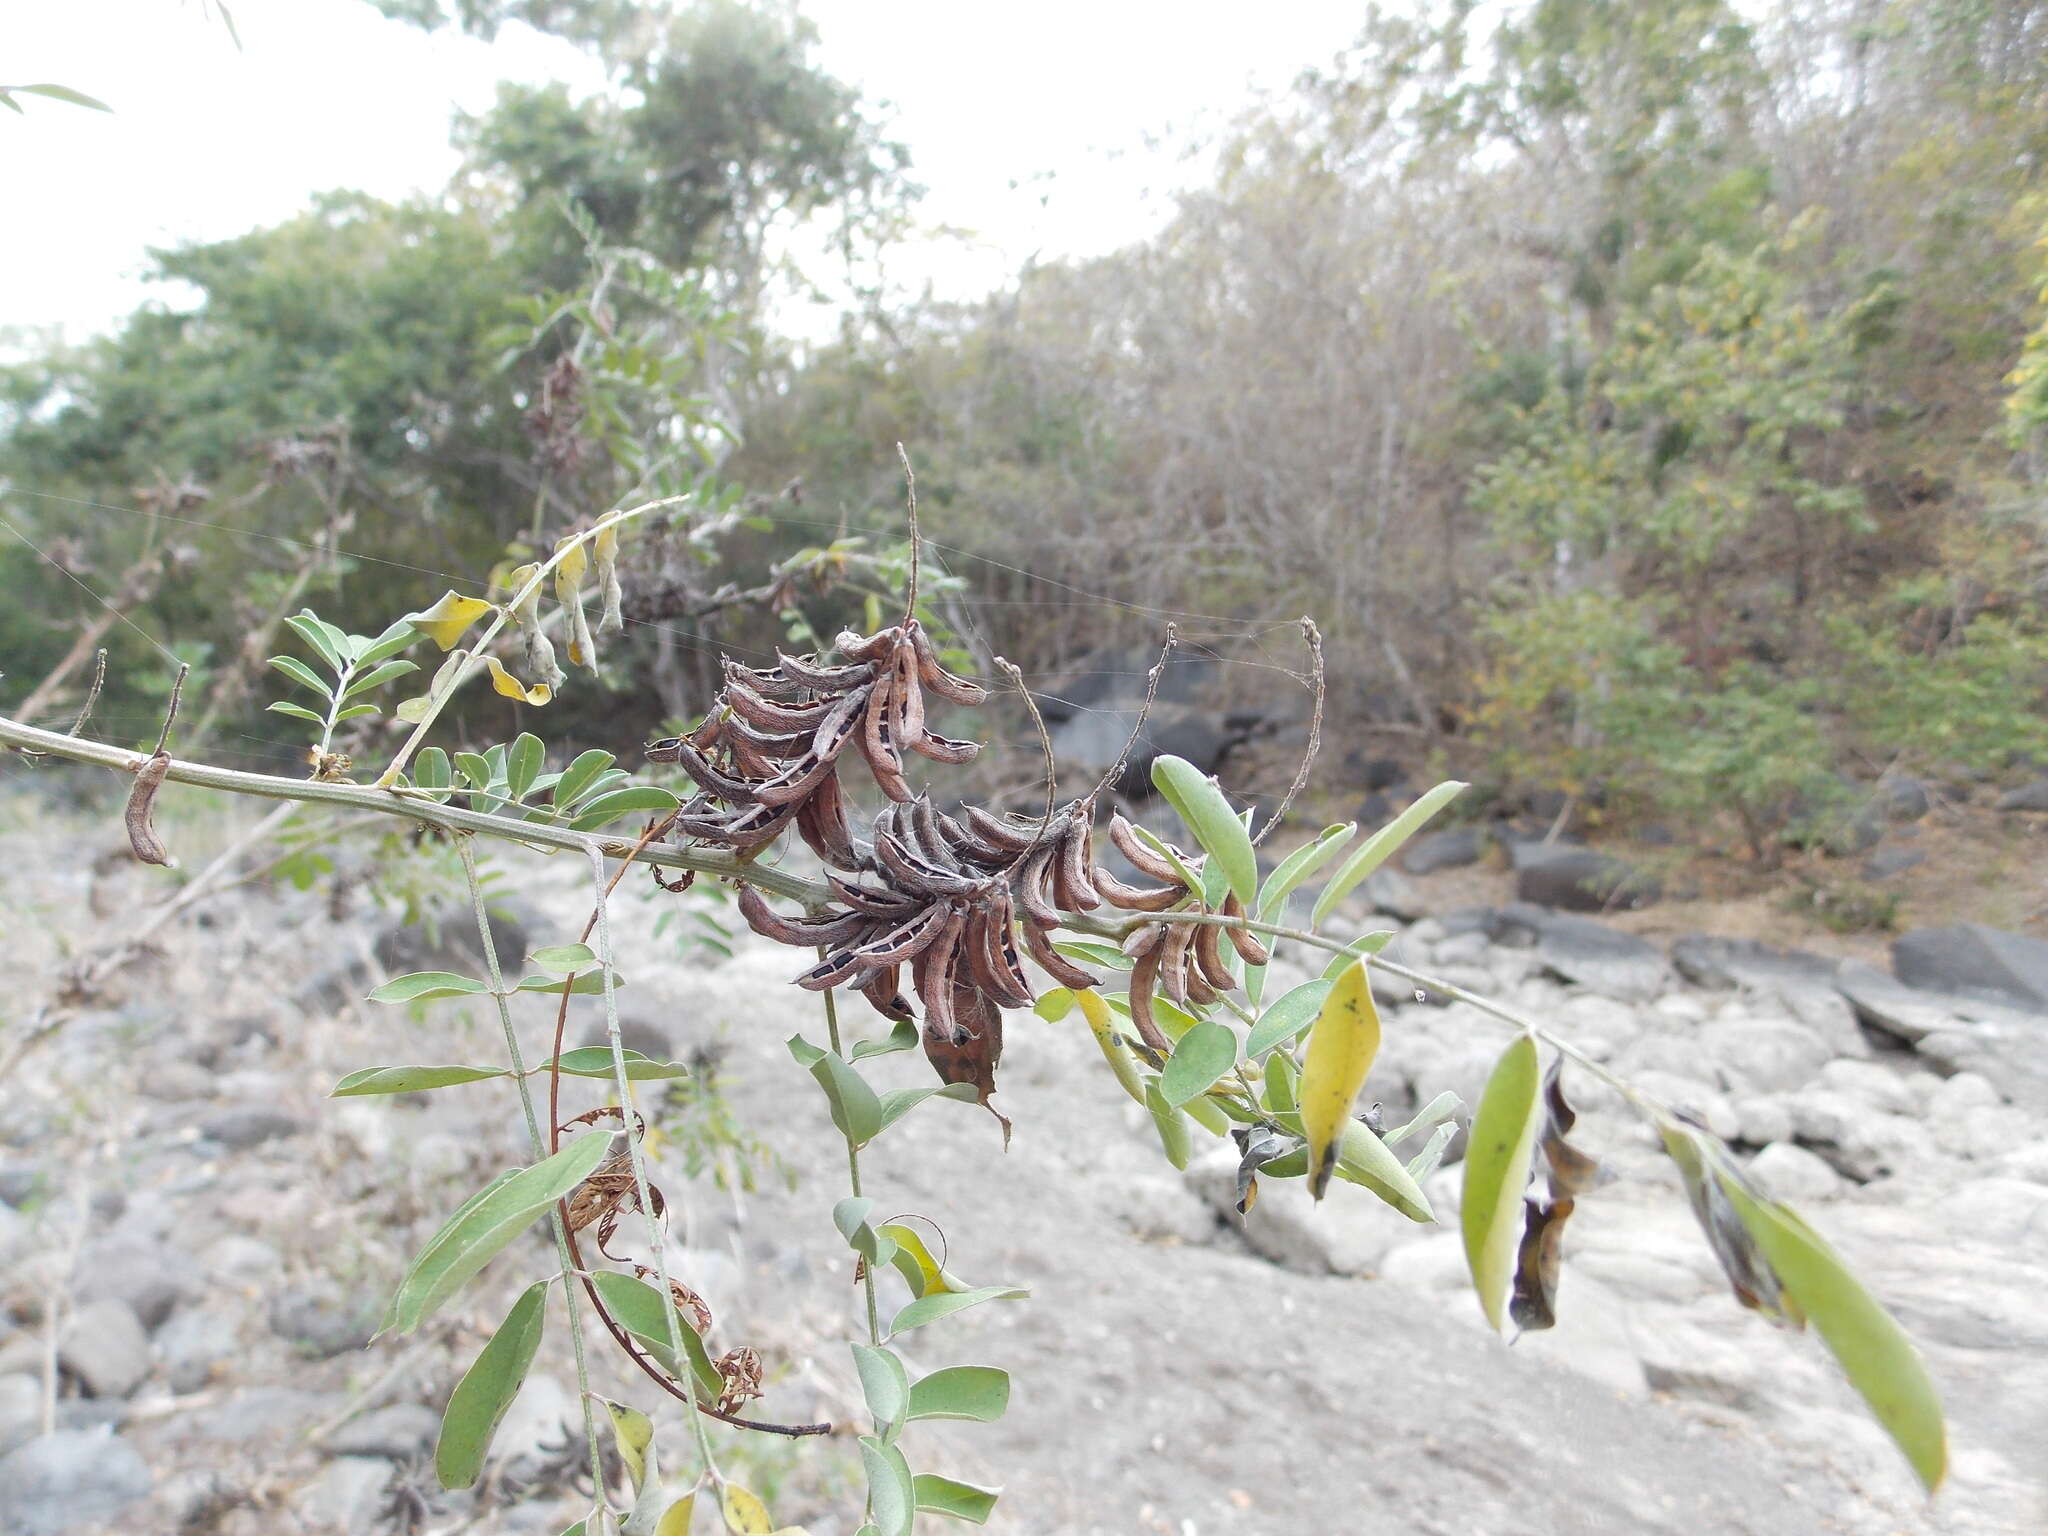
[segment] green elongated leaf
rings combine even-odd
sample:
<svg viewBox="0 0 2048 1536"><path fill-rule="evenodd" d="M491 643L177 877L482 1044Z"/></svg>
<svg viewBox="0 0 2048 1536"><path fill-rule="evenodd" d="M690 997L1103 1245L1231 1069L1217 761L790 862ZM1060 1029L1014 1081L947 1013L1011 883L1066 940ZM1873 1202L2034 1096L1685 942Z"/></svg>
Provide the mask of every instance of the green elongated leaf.
<svg viewBox="0 0 2048 1536"><path fill-rule="evenodd" d="M1364 1187L1417 1223L1432 1223L1436 1217L1415 1176L1370 1128L1354 1119L1347 1124L1339 1138L1336 1176L1341 1179Z"/></svg>
<svg viewBox="0 0 2048 1536"><path fill-rule="evenodd" d="M344 691L343 698L350 698L378 687L396 678L419 670L416 663L408 660L392 660L377 666L353 679Z"/></svg>
<svg viewBox="0 0 2048 1536"><path fill-rule="evenodd" d="M610 1080L615 1076L612 1051L607 1045L579 1048L564 1052L559 1059L559 1071L565 1075L596 1079ZM658 1081L684 1078L690 1076L690 1069L681 1062L659 1062L630 1049L621 1053L628 1081ZM536 1074L545 1074L551 1065L552 1057L531 1070Z"/></svg>
<svg viewBox="0 0 2048 1536"><path fill-rule="evenodd" d="M342 651L335 647L324 626L308 608L297 615L287 616L283 622L289 627L338 675L345 663Z"/></svg>
<svg viewBox="0 0 2048 1536"><path fill-rule="evenodd" d="M885 1443L892 1442L901 1429L910 1405L910 1387L906 1370L899 1358L889 1349L856 1343L851 1346L864 1398L875 1423L877 1436Z"/></svg>
<svg viewBox="0 0 2048 1536"><path fill-rule="evenodd" d="M586 1536L587 1526L587 1520L579 1520L570 1527L566 1528L560 1536Z"/></svg>
<svg viewBox="0 0 2048 1536"><path fill-rule="evenodd" d="M1360 845L1337 870L1319 896L1312 914L1311 927L1318 927L1341 900L1376 869L1467 786L1460 781L1444 781L1421 796L1390 823Z"/></svg>
<svg viewBox="0 0 2048 1536"><path fill-rule="evenodd" d="M1290 1043L1312 1024L1334 985L1333 979L1317 979L1295 986L1265 1009L1247 1036L1244 1049L1247 1058L1255 1060L1277 1047Z"/></svg>
<svg viewBox="0 0 2048 1536"><path fill-rule="evenodd" d="M1062 987L1049 989L1039 995L1033 1006L1033 1013L1049 1022L1057 1023L1067 1017L1075 1005L1075 998L1072 989Z"/></svg>
<svg viewBox="0 0 2048 1536"><path fill-rule="evenodd" d="M1256 856L1245 826L1215 780L1180 757L1162 754L1152 764L1150 778L1227 879L1230 889L1248 909L1257 901L1258 877Z"/></svg>
<svg viewBox="0 0 2048 1536"><path fill-rule="evenodd" d="M664 814L677 808L680 802L671 792L650 785L639 785L596 796L580 809L570 824L572 829L582 831L594 830L629 815L642 812Z"/></svg>
<svg viewBox="0 0 2048 1536"><path fill-rule="evenodd" d="M303 662L289 655L269 657L268 665L323 698L332 698L332 686Z"/></svg>
<svg viewBox="0 0 2048 1536"><path fill-rule="evenodd" d="M977 1091L972 1084L956 1083L927 1088L892 1090L878 1095L879 1119L876 1134L892 1125L920 1103L932 1097L940 1097L963 1103L979 1103Z"/></svg>
<svg viewBox="0 0 2048 1536"><path fill-rule="evenodd" d="M1213 1135L1220 1137L1229 1134L1232 1121L1231 1115L1226 1113L1224 1101L1209 1097L1197 1096L1185 1102L1180 1108L1190 1121L1206 1129Z"/></svg>
<svg viewBox="0 0 2048 1536"><path fill-rule="evenodd" d="M539 738L529 733L521 733L511 745L506 761L506 777L511 796L515 800L523 799L540 773L545 761L545 747Z"/></svg>
<svg viewBox="0 0 2048 1536"><path fill-rule="evenodd" d="M409 622L402 619L395 622L375 638L352 637L360 642L356 648L357 666L374 667L409 647L420 638L420 632Z"/></svg>
<svg viewBox="0 0 2048 1536"><path fill-rule="evenodd" d="M1056 952L1084 964L1091 964L1110 969L1129 970L1134 962L1115 946L1076 940L1056 942L1053 946Z"/></svg>
<svg viewBox="0 0 2048 1536"><path fill-rule="evenodd" d="M1177 1043L1160 1077L1160 1094L1170 1107L1179 1108L1203 1094L1236 1065L1238 1053L1238 1038L1228 1026L1212 1020L1196 1023Z"/></svg>
<svg viewBox="0 0 2048 1536"><path fill-rule="evenodd" d="M1260 892L1256 910L1262 920L1275 922L1290 895L1337 854L1356 832L1356 823L1348 822L1329 825L1314 839L1286 856L1267 878Z"/></svg>
<svg viewBox="0 0 2048 1536"><path fill-rule="evenodd" d="M700 1394L713 1401L723 1392L723 1382L690 1320L670 1303L665 1309L674 1317L688 1360L678 1363L673 1356L667 1319L664 1315L664 1299L653 1286L631 1276L613 1271L596 1271L592 1280L615 1319L656 1359L678 1375L686 1367L696 1381Z"/></svg>
<svg viewBox="0 0 2048 1536"><path fill-rule="evenodd" d="M1483 1310L1491 1327L1500 1332L1523 1227L1524 1201L1539 1118L1538 1103L1540 1076L1536 1043L1526 1034L1512 1042L1500 1057L1486 1085L1473 1118L1465 1159L1460 1216L1468 1267Z"/></svg>
<svg viewBox="0 0 2048 1536"><path fill-rule="evenodd" d="M368 1067L348 1074L330 1090L329 1097L382 1095L421 1091L512 1075L505 1068L483 1068L461 1065Z"/></svg>
<svg viewBox="0 0 2048 1536"><path fill-rule="evenodd" d="M835 1126L858 1147L866 1145L883 1127L883 1107L874 1090L850 1064L835 1054L812 1047L799 1036L794 1036L788 1043L793 1056L809 1069L825 1092Z"/></svg>
<svg viewBox="0 0 2048 1536"><path fill-rule="evenodd" d="M950 1291L928 1294L908 1304L898 1312L891 1325L891 1336L925 1325L962 1310L992 1300L1022 1299L1029 1296L1028 1288L1001 1286L987 1286L965 1291Z"/></svg>
<svg viewBox="0 0 2048 1536"><path fill-rule="evenodd" d="M486 984L480 980L444 971L429 971L405 974L387 981L368 994L368 1001L391 1004L482 994L487 990Z"/></svg>
<svg viewBox="0 0 2048 1536"><path fill-rule="evenodd" d="M435 1455L436 1472L443 1489L468 1488L478 1480L493 1436L520 1391L544 1334L547 1282L539 1280L525 1290L454 1389L443 1415Z"/></svg>
<svg viewBox="0 0 2048 1536"><path fill-rule="evenodd" d="M982 1366L958 1366L932 1372L909 1387L907 1420L947 1419L994 1423L1007 1409L1011 1387L1009 1374L1002 1369Z"/></svg>
<svg viewBox="0 0 2048 1536"><path fill-rule="evenodd" d="M314 614L308 608L305 613L310 622L317 627L328 642L329 647L345 666L357 661L356 641L338 626Z"/></svg>
<svg viewBox="0 0 2048 1536"><path fill-rule="evenodd" d="M1156 1078L1147 1078L1145 1084L1145 1104L1152 1117L1167 1159L1176 1170L1185 1170L1191 1155L1192 1142L1186 1117L1181 1110L1168 1104L1161 1093Z"/></svg>
<svg viewBox="0 0 2048 1536"><path fill-rule="evenodd" d="M836 1203L832 1214L835 1225L853 1250L864 1258L871 1267L888 1262L893 1256L893 1241L878 1234L866 1219L876 1203L868 1197L846 1197Z"/></svg>
<svg viewBox="0 0 2048 1536"><path fill-rule="evenodd" d="M604 1156L610 1139L600 1134L580 1136L549 1158L488 1187L444 1226L415 1260L393 1299L382 1328L409 1334L549 1208L587 1178Z"/></svg>
<svg viewBox="0 0 2048 1536"><path fill-rule="evenodd" d="M900 1449L872 1437L863 1436L859 1443L868 1486L870 1514L882 1536L910 1536L916 1508L912 1475Z"/></svg>
<svg viewBox="0 0 2048 1536"><path fill-rule="evenodd" d="M568 976L597 965L598 957L586 944L577 943L536 948L526 957L529 964L558 976Z"/></svg>
<svg viewBox="0 0 2048 1536"><path fill-rule="evenodd" d="M1363 935L1346 945L1343 952L1331 960L1324 973L1325 979L1333 979L1360 957L1377 954L1383 951L1396 935L1392 930L1376 930Z"/></svg>
<svg viewBox="0 0 2048 1536"><path fill-rule="evenodd" d="M933 1474L917 1474L913 1482L916 1509L976 1524L985 1524L992 1513L1002 1490L998 1488L986 1488Z"/></svg>
<svg viewBox="0 0 2048 1536"><path fill-rule="evenodd" d="M1283 1050L1274 1052L1265 1060L1261 1090L1261 1101L1265 1108L1276 1113L1298 1113L1298 1099L1296 1091L1298 1080L1298 1070L1290 1053Z"/></svg>
<svg viewBox="0 0 2048 1536"><path fill-rule="evenodd" d="M471 787L480 790L489 789L494 777L490 764L484 756L469 752L459 752L454 755L454 765Z"/></svg>
<svg viewBox="0 0 2048 1536"><path fill-rule="evenodd" d="M1937 1491L1947 1471L1946 1429L1939 1396L1913 1343L1886 1310L1869 1293L1830 1245L1788 1206L1758 1198L1737 1179L1719 1179L1740 1218L1785 1288L1799 1305L1881 1425L1898 1446L1929 1493Z"/></svg>
<svg viewBox="0 0 2048 1536"><path fill-rule="evenodd" d="M571 806L615 760L614 754L600 749L590 749L578 755L562 772L554 787L554 803L561 808Z"/></svg>
<svg viewBox="0 0 2048 1536"><path fill-rule="evenodd" d="M316 725L322 726L326 723L324 717L302 706L286 701L275 701L265 707L269 711L308 721Z"/></svg>
<svg viewBox="0 0 2048 1536"><path fill-rule="evenodd" d="M114 109L97 99L71 88L56 84L42 83L9 87L9 91L38 95L97 111L111 113Z"/></svg>
<svg viewBox="0 0 2048 1536"><path fill-rule="evenodd" d="M594 970L578 975L566 983L568 993L572 996L600 996L605 990L605 973L601 970ZM522 977L513 990L519 992L541 992L558 995L564 990L564 977L539 973ZM613 990L625 987L625 979L614 971L611 981Z"/></svg>
<svg viewBox="0 0 2048 1536"><path fill-rule="evenodd" d="M448 797L446 792L452 785L449 760L445 750L439 747L427 747L416 755L413 765L413 782L416 787L434 793L433 798L444 803Z"/></svg>
<svg viewBox="0 0 2048 1536"><path fill-rule="evenodd" d="M856 1061L874 1056L899 1052L915 1048L919 1042L919 1032L917 1026L908 1020L899 1019L893 1024L889 1034L880 1040L869 1040L858 1042L852 1046L848 1054L850 1060Z"/></svg>
<svg viewBox="0 0 2048 1536"><path fill-rule="evenodd" d="M1461 1107L1461 1101L1456 1093L1445 1089L1424 1106L1404 1125L1387 1133L1384 1138L1387 1145L1393 1146L1420 1130L1449 1119Z"/></svg>
<svg viewBox="0 0 2048 1536"><path fill-rule="evenodd" d="M380 706L369 703L362 703L344 707L335 714L334 719L337 724L365 716L381 713Z"/></svg>
<svg viewBox="0 0 2048 1536"><path fill-rule="evenodd" d="M1316 1199L1322 1198L1336 1165L1339 1138L1378 1051L1381 1037L1380 1023L1363 962L1355 961L1333 983L1313 1024L1296 1092L1306 1142L1309 1190Z"/></svg>

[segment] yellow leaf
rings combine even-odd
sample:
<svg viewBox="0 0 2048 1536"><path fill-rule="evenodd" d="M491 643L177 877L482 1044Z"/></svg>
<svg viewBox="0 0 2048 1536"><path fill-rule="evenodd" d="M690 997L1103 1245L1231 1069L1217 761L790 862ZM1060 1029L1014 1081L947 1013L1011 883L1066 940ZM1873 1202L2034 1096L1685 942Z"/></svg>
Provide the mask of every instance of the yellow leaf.
<svg viewBox="0 0 2048 1536"><path fill-rule="evenodd" d="M1078 989L1073 995L1117 1081L1134 1101L1141 1104L1145 1102L1143 1082L1132 1054L1114 1027L1114 1019L1105 1001L1092 989Z"/></svg>
<svg viewBox="0 0 2048 1536"><path fill-rule="evenodd" d="M655 1528L655 1536L689 1536L694 1509L695 1495L694 1491L670 1506L660 1519Z"/></svg>
<svg viewBox="0 0 2048 1536"><path fill-rule="evenodd" d="M552 697L552 689L544 683L528 688L509 672L496 657L486 655L484 659L490 671L494 691L502 696L521 700L535 706L546 705Z"/></svg>
<svg viewBox="0 0 2048 1536"><path fill-rule="evenodd" d="M449 590L429 609L405 615L406 619L424 632L445 652L452 649L470 627L485 615L495 611L493 605L481 599L461 596Z"/></svg>
<svg viewBox="0 0 2048 1536"><path fill-rule="evenodd" d="M774 1536L775 1529L763 1502L749 1490L736 1484L725 1483L721 1491L721 1510L728 1530L739 1536Z"/></svg>
<svg viewBox="0 0 2048 1536"><path fill-rule="evenodd" d="M648 1416L636 1409L601 1398L611 1420L618 1449L635 1487L640 1485L645 1472L647 1450L653 1438L653 1425Z"/></svg>
<svg viewBox="0 0 2048 1536"><path fill-rule="evenodd" d="M560 562L555 567L554 577L558 597L566 602L580 587L589 565L588 551L584 543L576 543L561 554Z"/></svg>
<svg viewBox="0 0 2048 1536"><path fill-rule="evenodd" d="M1359 959L1346 968L1335 981L1312 1028L1296 1094L1307 1144L1309 1189L1315 1198L1321 1199L1337 1164L1343 1130L1377 1053L1381 1037L1380 1020L1369 987L1365 963Z"/></svg>

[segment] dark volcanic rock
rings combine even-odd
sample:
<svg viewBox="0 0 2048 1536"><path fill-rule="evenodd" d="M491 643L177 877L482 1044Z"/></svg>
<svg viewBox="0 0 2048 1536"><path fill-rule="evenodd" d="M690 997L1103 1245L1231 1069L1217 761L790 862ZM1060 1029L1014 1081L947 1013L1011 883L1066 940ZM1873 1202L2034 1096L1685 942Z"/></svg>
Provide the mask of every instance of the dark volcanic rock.
<svg viewBox="0 0 2048 1536"><path fill-rule="evenodd" d="M1590 849L1556 845L1522 844L1515 849L1517 896L1523 900L1550 907L1583 912L1636 909L1653 903L1661 897L1661 884L1655 878L1623 860Z"/></svg>
<svg viewBox="0 0 2048 1536"><path fill-rule="evenodd" d="M1970 922L1946 927L1913 930L1899 937L1893 944L1893 967L1900 980L1908 985L1930 991L1983 995L2008 1006L2048 1014L2048 942Z"/></svg>
<svg viewBox="0 0 2048 1536"><path fill-rule="evenodd" d="M1486 838L1477 826L1420 835L1409 843L1402 859L1403 867L1412 874L1423 875L1443 869L1467 866L1477 862L1484 854Z"/></svg>
<svg viewBox="0 0 2048 1536"><path fill-rule="evenodd" d="M1825 991L1835 987L1836 961L1804 951L1778 949L1753 940L1733 939L1706 934L1688 934L1673 943L1670 957L1680 973L1695 984L1716 989L1744 988L1785 993L1792 990Z"/></svg>
<svg viewBox="0 0 2048 1536"><path fill-rule="evenodd" d="M1550 917L1543 923L1536 944L1538 957L1548 969L1597 993L1623 1001L1648 1001L1668 984L1669 972L1664 956L1646 941L1582 917Z"/></svg>

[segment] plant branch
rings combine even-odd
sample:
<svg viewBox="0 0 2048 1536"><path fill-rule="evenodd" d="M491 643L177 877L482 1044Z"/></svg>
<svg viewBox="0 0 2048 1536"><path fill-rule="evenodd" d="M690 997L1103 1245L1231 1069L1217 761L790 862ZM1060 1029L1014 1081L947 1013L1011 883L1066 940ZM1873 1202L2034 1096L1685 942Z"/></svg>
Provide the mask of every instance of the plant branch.
<svg viewBox="0 0 2048 1536"><path fill-rule="evenodd" d="M876 1284L872 1265L863 1263L861 1269L868 1331L870 1344L879 1347L881 1341ZM826 989L822 994L830 1047L835 1054L843 1055L837 1010L835 989ZM857 1199L863 1194L856 1141L849 1132L845 1136L851 1195ZM827 951L820 949L821 959Z"/></svg>

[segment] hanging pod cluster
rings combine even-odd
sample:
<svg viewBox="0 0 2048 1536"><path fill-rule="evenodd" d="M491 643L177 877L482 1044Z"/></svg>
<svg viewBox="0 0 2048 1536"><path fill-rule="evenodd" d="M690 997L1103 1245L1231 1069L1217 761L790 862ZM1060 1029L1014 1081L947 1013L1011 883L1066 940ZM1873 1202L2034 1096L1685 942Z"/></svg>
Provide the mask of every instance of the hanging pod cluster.
<svg viewBox="0 0 2048 1536"><path fill-rule="evenodd" d="M726 663L726 687L698 730L650 745L648 758L680 765L699 790L675 817L677 836L750 855L793 828L826 865L835 905L800 917L779 914L752 887L741 886L739 908L753 930L780 943L820 951L820 958L795 979L805 989L853 989L890 1020L921 1021L923 1051L943 1081L970 1085L987 1106L1003 1046L1003 1013L1036 1001L1026 955L1062 986L1093 987L1098 980L1056 950L1048 937L1066 915L1110 907L1157 913L1200 900L1200 860L1154 851L1122 817L1111 818L1111 837L1138 868L1163 880L1158 887L1131 887L1097 864L1094 845L1095 792L1035 818L1004 815L971 804L947 814L905 775L912 757L956 766L973 760L980 745L936 734L928 725L927 696L966 707L983 703L988 690L945 669L922 623L911 618L871 635L840 634L841 662L779 654L772 669ZM1235 982L1221 961L1218 928L1180 923L1147 925L1157 955L1150 964L1171 997L1212 1001ZM887 802L862 837L852 827L839 774L849 756L862 761ZM1232 932L1248 960L1264 961L1257 940ZM1138 1029L1156 1051L1166 1043L1147 1017Z"/></svg>

